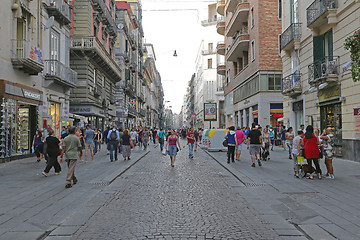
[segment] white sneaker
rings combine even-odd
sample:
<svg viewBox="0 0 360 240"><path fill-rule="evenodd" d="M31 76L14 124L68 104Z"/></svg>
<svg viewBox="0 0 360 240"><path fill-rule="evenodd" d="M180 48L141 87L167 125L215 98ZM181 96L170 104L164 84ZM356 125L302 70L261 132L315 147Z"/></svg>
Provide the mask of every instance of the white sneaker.
<svg viewBox="0 0 360 240"><path fill-rule="evenodd" d="M326 177L326 178L331 179L332 179L331 173L330 175L329 173Z"/></svg>
<svg viewBox="0 0 360 240"><path fill-rule="evenodd" d="M335 179L335 177L332 173L331 175L331 179Z"/></svg>

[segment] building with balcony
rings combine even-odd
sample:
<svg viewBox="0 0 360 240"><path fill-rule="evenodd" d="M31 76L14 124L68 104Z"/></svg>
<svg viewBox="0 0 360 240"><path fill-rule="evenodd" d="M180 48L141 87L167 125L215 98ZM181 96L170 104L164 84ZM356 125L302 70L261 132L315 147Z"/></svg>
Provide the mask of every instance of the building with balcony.
<svg viewBox="0 0 360 240"><path fill-rule="evenodd" d="M105 125L111 124L116 115L115 105L111 103L110 98L115 95L116 83L122 79L122 72L119 66L115 61L115 44L117 36L116 15L116 5L114 0L95 0L91 1L85 0L72 0L74 11L72 25L73 29L70 33L71 38L70 43L70 66L78 75L78 86L71 90L71 94L70 113L85 116L85 123L88 123L97 128L104 129Z"/></svg>
<svg viewBox="0 0 360 240"><path fill-rule="evenodd" d="M354 112L360 105L360 99L358 95L360 91L360 83L353 81L350 69L350 53L344 49L345 39L359 29L360 5L358 1L319 0L291 1L283 1L282 14L281 54L283 66L283 77L282 81L284 98L284 125L291 126L295 129L299 128L301 124L312 125L316 129L334 128L335 155L348 159L359 161L359 155L360 141L354 133L356 129Z"/></svg>
<svg viewBox="0 0 360 240"><path fill-rule="evenodd" d="M61 130L62 126L72 125L75 118L69 111L70 107L70 93L72 89L76 88L78 84L77 77L77 72L70 68L70 36L72 17L72 6L64 0L48 0L43 1L42 16L43 17L42 21L47 24L42 33L43 58L44 68L42 72L44 93L43 100L43 109L42 107L43 120L55 130L56 136L61 136Z"/></svg>
<svg viewBox="0 0 360 240"><path fill-rule="evenodd" d="M217 104L218 115L217 120L211 123L211 127L221 128L224 122L220 120L224 119L220 115L220 108L224 99L223 91L218 91L218 89L222 89L223 85L222 79L225 74L225 62L224 58L225 50L225 43L219 44L224 38L216 33L216 28L219 33L219 23L222 23L222 34L225 34L225 26L224 17L218 14L219 8L224 8L225 4L225 1L219 1L216 3L208 5L207 19L217 19L217 23L203 25L203 34L204 38L201 43L196 61L196 71L191 81L189 86L191 94L190 93L189 117L192 114L196 114L196 120L189 120L195 128L210 128L210 122L204 122L204 103L209 102L213 102ZM224 54L218 54L218 51L222 52Z"/></svg>
<svg viewBox="0 0 360 240"><path fill-rule="evenodd" d="M262 126L271 125L275 126L279 124L283 116L281 75L282 67L282 63L279 54L279 36L281 33L281 14L279 14L281 1L273 0L266 1L244 0L228 0L226 2L223 14L225 18L225 32L224 36L225 48L225 69L220 65L219 74L225 73L225 83L224 83L226 127L233 125L236 127L250 127L253 122Z"/></svg>
<svg viewBox="0 0 360 240"><path fill-rule="evenodd" d="M0 53L0 156L0 162L9 161L18 158L26 157L30 156L33 137L37 128L42 129L42 115L44 94L43 89L43 80L41 73L44 68L44 60L43 56L44 50L40 33L42 32L42 24L41 9L39 9L38 2L32 1L2 1L0 18L1 24L1 31L0 40L1 44Z"/></svg>

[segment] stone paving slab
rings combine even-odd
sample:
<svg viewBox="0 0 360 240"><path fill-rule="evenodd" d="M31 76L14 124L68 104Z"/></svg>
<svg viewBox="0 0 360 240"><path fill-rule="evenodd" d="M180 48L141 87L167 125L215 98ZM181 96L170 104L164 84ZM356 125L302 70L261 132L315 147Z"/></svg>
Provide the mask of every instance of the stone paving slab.
<svg viewBox="0 0 360 240"><path fill-rule="evenodd" d="M2 183L0 186L0 215L0 239L37 239L47 233L52 231L58 227L61 223L65 223L69 217L77 211L84 212L84 217L80 223L83 224L91 216L86 216L86 211L90 210L94 212L105 202L93 202L90 200L104 189L105 185L97 184L93 184L94 180L101 182L107 182L107 185L147 153L137 147L132 152L132 159L129 161L120 160L115 162L110 162L109 157L104 150L95 155L95 162L78 162L75 172L79 182L70 189L64 189L67 169L66 162L61 164L62 173L56 177L51 169L49 177L44 177L41 173L45 167L45 161L36 162L36 158L31 158L0 164L0 179ZM85 208L84 206L87 202L92 202ZM56 239L66 239L62 237Z"/></svg>
<svg viewBox="0 0 360 240"><path fill-rule="evenodd" d="M188 159L186 150L181 150L178 156L174 168L171 167L169 157L161 155L160 151L152 151L144 160L140 162L106 188L110 187L114 190L114 186L119 184L117 191L113 192L113 197L91 217L89 221L74 235L73 239L275 239L279 236L267 226L268 225L261 221L256 210L250 207L246 202L228 183L233 183L234 188L245 187L241 184L235 184L234 177L224 171L220 173L218 168L208 163L207 156L204 152L198 151L194 159Z"/></svg>
<svg viewBox="0 0 360 240"><path fill-rule="evenodd" d="M287 233L279 231L281 226L283 229L287 224L291 225L295 224L308 235L299 238L307 237L311 239L311 234L319 235L330 236L340 239L360 239L358 232L360 228L360 195L360 190L358 186L358 181L360 174L358 170L360 166L358 162L335 159L333 164L336 178L333 180L324 178L319 181L316 177L313 181L305 179L297 179L293 177L292 160L287 159L287 151L276 148L271 153L271 160L263 163L263 167L258 167L252 168L249 154L247 150L242 151L241 160L234 163L226 164L226 153L214 152L208 153L222 165L223 165L243 182L252 181L256 184L261 183L266 183L269 187L259 187L256 193L244 187L237 190L255 209L259 209L263 205L269 208L263 207L271 213L276 213L286 223L279 226L274 223L273 228L281 235ZM327 172L323 161L320 161L323 172Z"/></svg>

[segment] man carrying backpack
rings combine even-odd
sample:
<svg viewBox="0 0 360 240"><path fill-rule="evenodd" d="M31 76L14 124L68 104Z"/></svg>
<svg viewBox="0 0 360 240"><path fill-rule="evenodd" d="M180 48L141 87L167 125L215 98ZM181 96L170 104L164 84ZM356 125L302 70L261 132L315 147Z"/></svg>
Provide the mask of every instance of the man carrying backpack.
<svg viewBox="0 0 360 240"><path fill-rule="evenodd" d="M115 161L117 161L118 160L117 155L117 149L120 145L120 136L118 131L117 130L117 126L114 124L112 129L108 132L107 139L109 140L110 152L110 161L113 162L114 158L114 151L115 153Z"/></svg>
<svg viewBox="0 0 360 240"><path fill-rule="evenodd" d="M273 148L275 141L275 133L272 126L270 125L269 133L271 144L271 150L273 150Z"/></svg>

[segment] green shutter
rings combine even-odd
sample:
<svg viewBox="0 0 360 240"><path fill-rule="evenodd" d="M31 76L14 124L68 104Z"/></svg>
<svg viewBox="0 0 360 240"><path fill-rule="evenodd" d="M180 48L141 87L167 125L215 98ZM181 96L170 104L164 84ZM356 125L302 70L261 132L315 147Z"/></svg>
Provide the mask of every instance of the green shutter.
<svg viewBox="0 0 360 240"><path fill-rule="evenodd" d="M323 59L325 56L325 50L324 43L325 43L324 39L324 35L319 35L321 36L314 36L313 39L313 55L314 63L318 62L318 61Z"/></svg>
<svg viewBox="0 0 360 240"><path fill-rule="evenodd" d="M125 80L129 82L130 80L130 70L129 69L125 69Z"/></svg>
<svg viewBox="0 0 360 240"><path fill-rule="evenodd" d="M295 0L290 0L290 10L291 8L290 15L291 13L290 20L291 21L290 24L294 23L293 22L293 13L294 15L293 10L293 1Z"/></svg>
<svg viewBox="0 0 360 240"><path fill-rule="evenodd" d="M330 61L334 60L333 59L333 36L332 29L331 29L327 32L328 38L328 56Z"/></svg>

